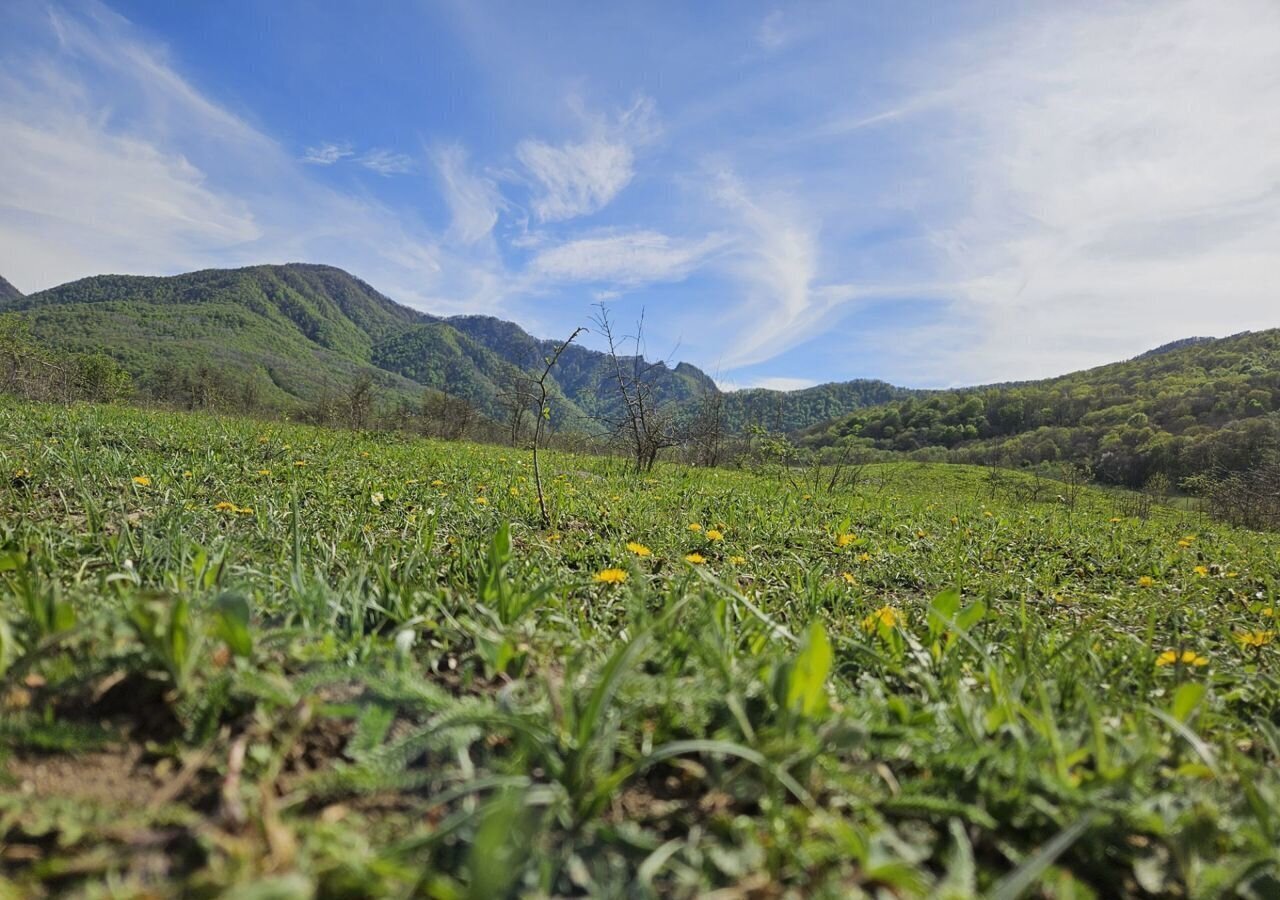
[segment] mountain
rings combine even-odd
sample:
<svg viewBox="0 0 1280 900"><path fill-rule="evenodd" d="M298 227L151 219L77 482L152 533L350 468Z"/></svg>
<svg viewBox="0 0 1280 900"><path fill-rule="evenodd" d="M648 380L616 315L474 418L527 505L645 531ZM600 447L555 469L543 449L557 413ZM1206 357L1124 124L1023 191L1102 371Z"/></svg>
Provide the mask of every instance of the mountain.
<svg viewBox="0 0 1280 900"><path fill-rule="evenodd" d="M5 279L0 276L0 307L6 303L15 302L23 298L23 294Z"/></svg>
<svg viewBox="0 0 1280 900"><path fill-rule="evenodd" d="M224 405L294 411L342 394L362 373L371 374L381 395L393 401L416 402L425 387L464 399L490 419L502 420L513 383L540 369L558 342L533 337L514 323L487 316L434 317L399 305L361 280L337 268L309 263L203 271L164 277L109 275L90 277L26 296L14 290L0 297L0 312L14 312L28 320L36 337L55 349L79 353L103 351L117 359L133 376L142 394L155 399L188 403L215 395ZM795 392L739 391L723 394L726 424L735 431L754 423L788 432L863 406L910 394L879 381L824 385ZM562 354L550 380L559 424L589 429L597 420L618 415L618 400L610 382L611 362L609 355L573 344ZM693 365L646 363L657 399L688 410L708 394L720 394L711 378Z"/></svg>
<svg viewBox="0 0 1280 900"><path fill-rule="evenodd" d="M17 312L29 320L34 336L59 350L74 352L106 351L131 372L142 392L161 399L172 399L195 379L215 379L221 391L269 407L289 409L347 385L362 371L369 371L373 345L424 319L422 315L392 302L365 283L340 270L326 266L286 265L203 271L168 277L106 275L86 278L0 304L0 310ZM379 389L396 396L421 392L410 380L391 373L378 373Z"/></svg>
<svg viewBox="0 0 1280 900"><path fill-rule="evenodd" d="M1280 448L1280 328L1219 339L1194 338L1169 344L1131 360L1041 381L934 392L900 399L842 415L806 429L800 439L807 446L832 454L846 448L910 453L919 458L1021 464L1068 461L1088 464L1102 481L1140 487L1156 474L1175 480L1217 469L1245 470Z"/></svg>

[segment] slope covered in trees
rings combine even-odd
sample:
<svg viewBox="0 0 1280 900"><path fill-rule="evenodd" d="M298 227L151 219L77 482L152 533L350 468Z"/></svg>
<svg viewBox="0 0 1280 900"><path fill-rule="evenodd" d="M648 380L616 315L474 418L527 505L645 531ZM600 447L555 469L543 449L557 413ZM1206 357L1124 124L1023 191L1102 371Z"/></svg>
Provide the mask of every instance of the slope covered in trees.
<svg viewBox="0 0 1280 900"><path fill-rule="evenodd" d="M0 275L0 304L11 302L17 302L23 298L23 294L14 286Z"/></svg>
<svg viewBox="0 0 1280 900"><path fill-rule="evenodd" d="M806 430L801 442L813 448L854 448L908 452L923 458L1020 464L1065 461L1089 465L1100 480L1137 487L1158 473L1175 480L1217 469L1237 471L1254 467L1280 445L1280 329L1214 340L1194 339L1127 361L1043 381L936 392L897 400L857 412Z"/></svg>
<svg viewBox="0 0 1280 900"><path fill-rule="evenodd" d="M559 342L533 337L514 323L486 316L435 317L401 306L351 274L326 265L290 264L203 271L168 277L106 275L86 278L28 296L0 289L0 311L20 316L37 340L62 353L108 353L129 372L142 396L185 405L294 411L342 393L361 380L371 378L383 402L414 403L425 387L462 399L488 418L501 421L521 394L521 382L538 369ZM656 399L677 416L692 415L708 395L723 399L724 426L733 432L754 424L788 432L871 403L908 393L874 381L826 385L797 392L747 391L721 394L710 377L693 365L641 362ZM619 414L612 356L574 344L561 357L550 379L558 426L590 430Z"/></svg>

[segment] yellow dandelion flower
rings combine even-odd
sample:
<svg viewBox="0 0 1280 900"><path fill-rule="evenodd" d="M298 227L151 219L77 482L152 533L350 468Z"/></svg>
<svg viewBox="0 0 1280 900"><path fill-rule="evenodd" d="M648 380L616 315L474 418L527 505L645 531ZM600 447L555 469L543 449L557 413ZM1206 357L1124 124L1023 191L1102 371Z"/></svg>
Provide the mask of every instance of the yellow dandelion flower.
<svg viewBox="0 0 1280 900"><path fill-rule="evenodd" d="M917 530L914 535L919 539L923 539L928 537L928 533L923 530Z"/></svg>
<svg viewBox="0 0 1280 900"><path fill-rule="evenodd" d="M1208 659L1192 650L1177 651L1172 649L1168 649L1159 654L1154 665L1158 667L1165 667L1178 664L1197 667L1202 667L1208 664Z"/></svg>
<svg viewBox="0 0 1280 900"><path fill-rule="evenodd" d="M1272 607L1266 607L1261 610L1260 613L1263 617L1274 617L1274 611Z"/></svg>
<svg viewBox="0 0 1280 900"><path fill-rule="evenodd" d="M214 511L225 512L234 512L237 508L236 504L228 501L222 501L214 505Z"/></svg>
<svg viewBox="0 0 1280 900"><path fill-rule="evenodd" d="M706 561L705 557L696 552L686 554L685 558L686 562L695 565L699 565L705 563Z"/></svg>
<svg viewBox="0 0 1280 900"><path fill-rule="evenodd" d="M1116 524L1122 522L1122 517L1111 517L1108 521L1112 524Z"/></svg>
<svg viewBox="0 0 1280 900"><path fill-rule="evenodd" d="M304 460L297 460L292 464L297 468L307 467L307 462Z"/></svg>
<svg viewBox="0 0 1280 900"><path fill-rule="evenodd" d="M519 497L520 493L519 487L514 486L509 487L509 495L513 497Z"/></svg>
<svg viewBox="0 0 1280 900"><path fill-rule="evenodd" d="M1198 565L1194 567L1193 571L1197 576L1204 577L1209 575L1209 568L1203 565Z"/></svg>
<svg viewBox="0 0 1280 900"><path fill-rule="evenodd" d="M842 579L848 584L855 584L855 577L851 573L846 571L841 573Z"/></svg>
<svg viewBox="0 0 1280 900"><path fill-rule="evenodd" d="M993 518L994 514L990 511L984 511L983 515L987 518Z"/></svg>
<svg viewBox="0 0 1280 900"><path fill-rule="evenodd" d="M862 563L867 563L871 561L871 556L868 552L864 552L859 554L856 558L857 562Z"/></svg>
<svg viewBox="0 0 1280 900"><path fill-rule="evenodd" d="M474 502L478 505L483 506L488 505L488 501L484 496L476 497Z"/></svg>
<svg viewBox="0 0 1280 900"><path fill-rule="evenodd" d="M262 468L257 471L258 476L270 476L272 473L270 469Z"/></svg>
<svg viewBox="0 0 1280 900"><path fill-rule="evenodd" d="M628 577L628 573L624 570L619 568L606 568L597 573L594 577L594 581L602 583L615 584L619 584L626 581Z"/></svg>
<svg viewBox="0 0 1280 900"><path fill-rule="evenodd" d="M552 533L546 536L546 540L551 543L557 543L561 541L561 535L558 533Z"/></svg>
<svg viewBox="0 0 1280 900"><path fill-rule="evenodd" d="M834 540L837 547L842 548L849 546L855 543L857 539L856 535L849 533L839 533Z"/></svg>
<svg viewBox="0 0 1280 900"><path fill-rule="evenodd" d="M862 626L866 632L874 632L881 627L892 628L905 621L904 615L894 608L886 605L878 609L863 619Z"/></svg>
<svg viewBox="0 0 1280 900"><path fill-rule="evenodd" d="M632 553L640 557L648 557L653 554L650 548L638 542L633 541L627 543L626 548Z"/></svg>
<svg viewBox="0 0 1280 900"><path fill-rule="evenodd" d="M136 485L146 487L152 484L150 477L142 475L132 477L132 483Z"/></svg>
<svg viewBox="0 0 1280 900"><path fill-rule="evenodd" d="M245 506L247 507L236 507L234 512L239 515L252 515L255 511L253 507Z"/></svg>
<svg viewBox="0 0 1280 900"><path fill-rule="evenodd" d="M736 566L745 564L747 560L745 556L737 555L728 557L731 564Z"/></svg>
<svg viewBox="0 0 1280 900"><path fill-rule="evenodd" d="M695 522L691 523L687 526L687 530L694 532L702 532L702 525Z"/></svg>
<svg viewBox="0 0 1280 900"><path fill-rule="evenodd" d="M1154 578L1150 576L1145 575L1138 578L1137 583L1140 588L1151 588L1154 584Z"/></svg>
<svg viewBox="0 0 1280 900"><path fill-rule="evenodd" d="M193 477L193 473L189 470L187 470L182 473L182 477L185 479L189 479Z"/></svg>
<svg viewBox="0 0 1280 900"><path fill-rule="evenodd" d="M1259 631L1235 633L1236 640L1246 647L1259 648L1271 644L1275 638L1275 631Z"/></svg>
<svg viewBox="0 0 1280 900"><path fill-rule="evenodd" d="M713 542L723 540L723 533L716 529L710 529L705 532L706 539Z"/></svg>

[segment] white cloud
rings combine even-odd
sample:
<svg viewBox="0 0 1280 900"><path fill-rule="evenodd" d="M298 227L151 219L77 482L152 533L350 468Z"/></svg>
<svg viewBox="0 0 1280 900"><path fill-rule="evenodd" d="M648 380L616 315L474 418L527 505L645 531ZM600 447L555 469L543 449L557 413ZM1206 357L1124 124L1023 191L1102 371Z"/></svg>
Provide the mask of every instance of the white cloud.
<svg viewBox="0 0 1280 900"><path fill-rule="evenodd" d="M307 148L302 158L303 162L316 165L329 166L345 158L352 156L354 152L348 144L323 143L316 146Z"/></svg>
<svg viewBox="0 0 1280 900"><path fill-rule="evenodd" d="M665 234L648 230L610 233L570 241L539 252L530 264L530 269L543 278L556 281L601 282L623 285L678 281L686 277L723 243L721 238L713 236L694 242L673 240Z"/></svg>
<svg viewBox="0 0 1280 900"><path fill-rule="evenodd" d="M592 136L584 141L554 144L535 139L525 139L516 146L516 156L536 182L537 192L532 200L533 211L541 222L560 221L594 213L609 204L630 182L634 176L635 146L652 139L657 130L655 108L652 100L643 97L614 120L595 118L589 123Z"/></svg>
<svg viewBox="0 0 1280 900"><path fill-rule="evenodd" d="M826 306L815 302L811 286L817 272L817 229L794 207L791 198L779 196L763 201L751 195L739 179L727 172L721 172L714 193L740 230L737 245L730 257L730 273L743 284L746 294L736 317L743 322L723 365L730 370L766 360L810 336Z"/></svg>
<svg viewBox="0 0 1280 900"><path fill-rule="evenodd" d="M401 302L441 312L496 311L509 294L511 280L495 259L451 252L407 210L391 210L366 196L349 195L316 182L292 152L210 100L172 68L163 48L143 41L128 22L101 6L90 5L70 14L34 6L18 8L6 23L21 35L0 57L0 132L5 162L0 167L0 272L27 293L103 271L159 275L205 267L293 261L323 262L346 268Z"/></svg>
<svg viewBox="0 0 1280 900"><path fill-rule="evenodd" d="M608 204L632 179L634 158L631 149L624 144L600 140L555 146L536 140L524 140L516 148L517 157L539 183L542 192L532 200L534 212L541 221L558 221L592 213Z"/></svg>
<svg viewBox="0 0 1280 900"><path fill-rule="evenodd" d="M356 160L360 165L367 169L385 177L400 174L408 174L414 170L413 160L407 155L383 149L376 148L365 152Z"/></svg>
<svg viewBox="0 0 1280 900"><path fill-rule="evenodd" d="M933 367L941 379L992 380L1041 376L1124 357L1177 337L1280 325L1274 286L1280 279L1280 93L1280 7L1268 0L1189 2L1063 8L975 42L936 77L947 89L949 140L936 140L938 177L973 186L955 215L934 233L944 279L952 285L952 317L939 325L963 349Z"/></svg>
<svg viewBox="0 0 1280 900"><path fill-rule="evenodd" d="M439 148L434 157L451 215L449 237L463 244L473 244L489 235L497 222L502 200L493 180L474 175L468 168L466 150L457 144Z"/></svg>

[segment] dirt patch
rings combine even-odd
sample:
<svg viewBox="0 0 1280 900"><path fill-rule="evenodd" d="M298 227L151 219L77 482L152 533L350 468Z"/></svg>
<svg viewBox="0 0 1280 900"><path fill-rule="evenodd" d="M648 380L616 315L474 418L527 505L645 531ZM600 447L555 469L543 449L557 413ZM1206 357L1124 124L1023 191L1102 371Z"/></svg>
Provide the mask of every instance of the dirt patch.
<svg viewBox="0 0 1280 900"><path fill-rule="evenodd" d="M111 750L87 752L71 755L14 757L6 763L6 768L18 791L38 799L62 798L84 803L133 809L149 799L160 785L150 766L140 764L143 751L137 746L125 745Z"/></svg>

